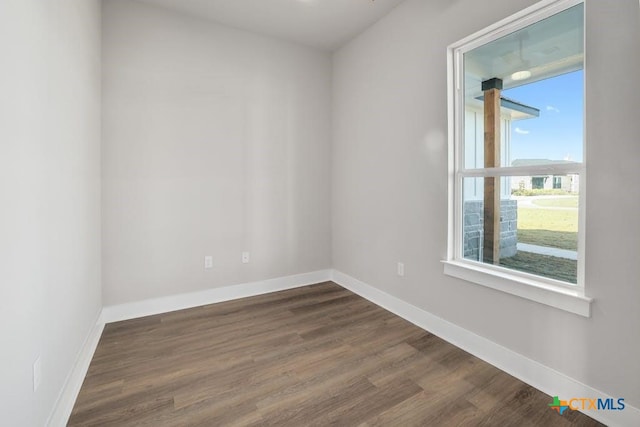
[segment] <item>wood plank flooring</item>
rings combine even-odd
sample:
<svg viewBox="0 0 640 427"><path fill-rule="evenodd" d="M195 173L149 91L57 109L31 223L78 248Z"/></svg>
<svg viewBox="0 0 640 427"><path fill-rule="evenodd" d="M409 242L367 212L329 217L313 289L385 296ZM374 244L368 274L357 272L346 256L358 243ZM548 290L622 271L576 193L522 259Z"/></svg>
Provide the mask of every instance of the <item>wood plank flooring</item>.
<svg viewBox="0 0 640 427"><path fill-rule="evenodd" d="M600 424L581 413L568 411L561 416L549 409L550 397L490 365L331 282L312 286L106 325L69 421L69 426L322 426L326 425L361 426L588 426Z"/></svg>

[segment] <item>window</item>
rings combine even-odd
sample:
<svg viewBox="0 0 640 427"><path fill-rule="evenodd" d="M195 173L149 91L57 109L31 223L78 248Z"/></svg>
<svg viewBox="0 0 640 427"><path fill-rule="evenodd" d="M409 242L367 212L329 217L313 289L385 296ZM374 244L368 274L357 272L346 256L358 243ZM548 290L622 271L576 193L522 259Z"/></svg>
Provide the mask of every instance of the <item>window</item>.
<svg viewBox="0 0 640 427"><path fill-rule="evenodd" d="M584 295L582 228L584 203L579 184L584 175L583 101L584 87L584 6L581 0L561 0L554 2L543 2L449 47L450 197L449 252L445 267L445 273L587 316L591 300Z"/></svg>
<svg viewBox="0 0 640 427"><path fill-rule="evenodd" d="M544 187L545 177L533 177L532 180L532 188L535 189L544 189Z"/></svg>
<svg viewBox="0 0 640 427"><path fill-rule="evenodd" d="M560 176L554 176L553 179L553 189L562 189L562 177Z"/></svg>

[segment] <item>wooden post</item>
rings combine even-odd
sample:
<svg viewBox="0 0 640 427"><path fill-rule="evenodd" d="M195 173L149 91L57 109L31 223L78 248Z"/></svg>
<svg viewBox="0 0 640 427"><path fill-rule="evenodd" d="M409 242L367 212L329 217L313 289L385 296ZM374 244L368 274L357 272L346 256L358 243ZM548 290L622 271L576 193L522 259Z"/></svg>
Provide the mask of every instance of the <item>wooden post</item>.
<svg viewBox="0 0 640 427"><path fill-rule="evenodd" d="M482 89L484 93L484 168L500 167L500 147L501 143L500 126L500 98L502 87L502 79L493 78L482 82ZM484 182L484 230L483 261L486 263L499 264L500 258L500 177L485 177Z"/></svg>

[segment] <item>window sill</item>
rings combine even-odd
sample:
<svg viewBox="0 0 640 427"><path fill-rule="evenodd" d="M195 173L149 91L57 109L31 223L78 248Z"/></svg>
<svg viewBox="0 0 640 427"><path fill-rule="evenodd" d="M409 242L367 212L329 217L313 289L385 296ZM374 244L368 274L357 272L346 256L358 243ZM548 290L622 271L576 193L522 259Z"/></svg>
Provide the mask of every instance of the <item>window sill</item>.
<svg viewBox="0 0 640 427"><path fill-rule="evenodd" d="M584 296L581 290L574 290L548 284L488 269L481 266L457 261L443 261L445 274L490 288L576 314L586 317L590 317L592 299Z"/></svg>

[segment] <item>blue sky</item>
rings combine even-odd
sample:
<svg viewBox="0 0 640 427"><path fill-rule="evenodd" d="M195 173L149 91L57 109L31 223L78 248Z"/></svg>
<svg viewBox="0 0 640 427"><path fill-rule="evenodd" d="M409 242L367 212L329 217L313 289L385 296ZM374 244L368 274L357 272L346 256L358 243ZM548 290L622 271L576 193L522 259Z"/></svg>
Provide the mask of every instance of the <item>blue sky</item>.
<svg viewBox="0 0 640 427"><path fill-rule="evenodd" d="M541 115L537 118L529 119L512 122L511 159L546 159L561 160L568 156L574 161L582 161L583 155L583 70L570 73L503 91L504 96L539 109Z"/></svg>

